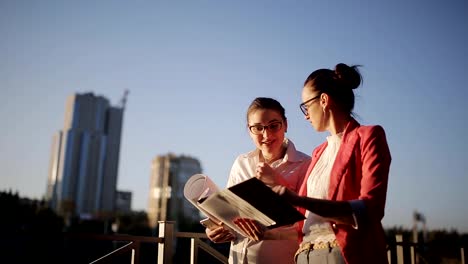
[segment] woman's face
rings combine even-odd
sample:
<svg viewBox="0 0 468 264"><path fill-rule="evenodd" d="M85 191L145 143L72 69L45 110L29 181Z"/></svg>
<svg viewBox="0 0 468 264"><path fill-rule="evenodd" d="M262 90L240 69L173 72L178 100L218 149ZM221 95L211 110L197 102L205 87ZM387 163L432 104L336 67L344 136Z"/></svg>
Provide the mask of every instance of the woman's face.
<svg viewBox="0 0 468 264"><path fill-rule="evenodd" d="M306 85L302 91L302 103L301 107L305 115L305 119L309 121L314 128L316 130L320 132L327 129L326 125L326 121L324 118L324 112L323 108L320 103L321 97L319 92Z"/></svg>
<svg viewBox="0 0 468 264"><path fill-rule="evenodd" d="M285 137L285 133L287 129L287 124L286 122L277 111L272 110L268 109L259 109L252 112L248 115L248 123L249 133L254 143L258 149L262 152L264 156L275 156L279 155L282 151L282 145Z"/></svg>

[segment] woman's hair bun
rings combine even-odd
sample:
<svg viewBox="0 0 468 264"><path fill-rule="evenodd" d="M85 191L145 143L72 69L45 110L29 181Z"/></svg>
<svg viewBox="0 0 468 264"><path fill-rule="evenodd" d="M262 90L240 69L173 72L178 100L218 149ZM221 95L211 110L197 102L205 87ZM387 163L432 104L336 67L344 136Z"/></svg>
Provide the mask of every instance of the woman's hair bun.
<svg viewBox="0 0 468 264"><path fill-rule="evenodd" d="M348 89L354 89L358 88L362 81L362 79L361 75L358 70L359 65L357 65L349 66L343 63L340 63L335 66L334 75L334 79L336 80L340 87Z"/></svg>

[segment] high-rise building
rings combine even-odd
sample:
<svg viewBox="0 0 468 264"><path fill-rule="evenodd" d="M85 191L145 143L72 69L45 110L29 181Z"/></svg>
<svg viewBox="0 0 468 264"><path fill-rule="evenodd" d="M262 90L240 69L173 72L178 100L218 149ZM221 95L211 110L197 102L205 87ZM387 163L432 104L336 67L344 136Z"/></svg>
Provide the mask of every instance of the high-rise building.
<svg viewBox="0 0 468 264"><path fill-rule="evenodd" d="M65 122L63 129L57 132L53 138L46 195L51 207L60 213L74 214L92 216L113 212L115 207L120 145L124 109L127 93L126 91L120 106L115 107L110 105L109 100L101 96L96 96L92 93L76 94L69 96L66 103Z"/></svg>
<svg viewBox="0 0 468 264"><path fill-rule="evenodd" d="M131 211L132 193L133 192L127 191L121 191L117 190L116 195L116 211L122 213L128 213Z"/></svg>
<svg viewBox="0 0 468 264"><path fill-rule="evenodd" d="M176 156L173 154L166 154L168 155L158 156L153 159L151 167L151 174L149 198L148 211L148 216L151 228L156 227L158 221L176 221L179 225L183 223L198 221L200 217L198 210L184 198L183 191L185 183L193 174L202 173L201 163L196 159L186 156Z"/></svg>

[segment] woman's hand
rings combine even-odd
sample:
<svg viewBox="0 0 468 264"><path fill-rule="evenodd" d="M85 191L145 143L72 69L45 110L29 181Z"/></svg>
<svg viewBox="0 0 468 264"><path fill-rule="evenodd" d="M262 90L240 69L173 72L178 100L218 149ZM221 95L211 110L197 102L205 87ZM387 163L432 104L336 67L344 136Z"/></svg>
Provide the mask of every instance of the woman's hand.
<svg viewBox="0 0 468 264"><path fill-rule="evenodd" d="M234 219L234 223L243 231L247 234L249 238L255 241L258 241L263 240L266 230L266 228L255 220L254 220L247 218L239 218L235 220Z"/></svg>
<svg viewBox="0 0 468 264"><path fill-rule="evenodd" d="M290 203L294 205L296 205L300 197L298 195L287 188L284 186L278 185L271 188L276 193L283 197Z"/></svg>
<svg viewBox="0 0 468 264"><path fill-rule="evenodd" d="M237 238L236 237L231 231L230 231L222 226L220 226L214 229L205 228L205 232L208 237L212 242L219 243L229 242Z"/></svg>
<svg viewBox="0 0 468 264"><path fill-rule="evenodd" d="M257 164L256 173L255 177L262 181L263 182L267 185L271 186L275 186L281 184L279 177L282 177L276 173L271 166L264 162L261 162Z"/></svg>

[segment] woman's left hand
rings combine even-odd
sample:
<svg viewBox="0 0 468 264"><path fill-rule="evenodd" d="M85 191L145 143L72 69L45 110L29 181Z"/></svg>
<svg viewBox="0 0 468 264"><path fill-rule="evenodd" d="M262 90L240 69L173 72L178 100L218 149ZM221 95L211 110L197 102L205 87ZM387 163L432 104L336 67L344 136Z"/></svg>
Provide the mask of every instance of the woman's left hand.
<svg viewBox="0 0 468 264"><path fill-rule="evenodd" d="M247 234L249 238L255 241L259 241L263 239L265 234L266 228L255 220L247 218L239 218L235 220L234 219L234 223L243 231Z"/></svg>

